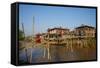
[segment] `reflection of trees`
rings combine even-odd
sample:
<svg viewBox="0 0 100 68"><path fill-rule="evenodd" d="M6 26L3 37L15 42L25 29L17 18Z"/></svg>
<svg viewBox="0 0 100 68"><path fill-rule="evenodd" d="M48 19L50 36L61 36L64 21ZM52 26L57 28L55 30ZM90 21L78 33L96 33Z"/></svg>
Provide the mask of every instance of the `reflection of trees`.
<svg viewBox="0 0 100 68"><path fill-rule="evenodd" d="M88 38L87 43L88 41L88 46L91 47L95 47L96 45L96 38Z"/></svg>

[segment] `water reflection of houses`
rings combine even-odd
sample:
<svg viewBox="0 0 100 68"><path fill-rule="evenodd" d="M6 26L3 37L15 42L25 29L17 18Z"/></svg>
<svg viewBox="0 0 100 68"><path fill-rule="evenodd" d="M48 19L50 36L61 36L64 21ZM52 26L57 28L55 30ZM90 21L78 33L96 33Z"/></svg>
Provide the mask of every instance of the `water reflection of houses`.
<svg viewBox="0 0 100 68"><path fill-rule="evenodd" d="M86 25L82 25L78 27L77 27L72 31L71 31L67 28L61 28L63 27L55 28L51 28L50 30L50 27L47 31L47 33L43 33L38 35L37 38L39 41L37 42L42 41L40 42L45 43L50 42L48 43L52 45L53 44L65 44L69 41L73 39L86 38L90 38L88 37L93 38L95 37L95 34L96 32L94 27ZM66 43L66 41L67 41L67 42Z"/></svg>

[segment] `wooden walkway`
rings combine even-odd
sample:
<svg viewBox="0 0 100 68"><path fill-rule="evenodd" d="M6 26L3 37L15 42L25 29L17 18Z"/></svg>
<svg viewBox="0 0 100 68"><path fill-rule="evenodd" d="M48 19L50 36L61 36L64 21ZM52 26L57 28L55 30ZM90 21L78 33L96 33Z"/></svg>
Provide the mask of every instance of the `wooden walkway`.
<svg viewBox="0 0 100 68"><path fill-rule="evenodd" d="M74 37L70 37L60 38L47 38L43 40L42 39L42 44L48 44L49 42L49 45L65 45L73 43L79 43L84 42L82 43L86 44L88 39L91 38L95 38L93 37L81 36L72 36Z"/></svg>

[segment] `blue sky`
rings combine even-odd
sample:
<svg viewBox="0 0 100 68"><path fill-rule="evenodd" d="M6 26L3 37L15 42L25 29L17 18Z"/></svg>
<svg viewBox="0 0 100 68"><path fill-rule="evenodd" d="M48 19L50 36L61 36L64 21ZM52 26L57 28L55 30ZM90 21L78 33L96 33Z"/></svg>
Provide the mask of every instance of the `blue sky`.
<svg viewBox="0 0 100 68"><path fill-rule="evenodd" d="M48 28L60 27L67 28L72 30L76 27L80 26L82 24L89 25L95 27L96 27L96 9L92 8L77 8L73 7L75 8L71 7L60 7L54 6L56 7L52 6L54 7L50 6L47 6L33 5L20 4L19 7L19 23L20 27L19 27L22 31L22 27L21 23L25 24L24 25L24 28L26 36L32 35L33 34L33 30L35 35L37 33L42 33L46 32ZM34 26L33 24L34 21ZM34 30L33 29L34 27Z"/></svg>

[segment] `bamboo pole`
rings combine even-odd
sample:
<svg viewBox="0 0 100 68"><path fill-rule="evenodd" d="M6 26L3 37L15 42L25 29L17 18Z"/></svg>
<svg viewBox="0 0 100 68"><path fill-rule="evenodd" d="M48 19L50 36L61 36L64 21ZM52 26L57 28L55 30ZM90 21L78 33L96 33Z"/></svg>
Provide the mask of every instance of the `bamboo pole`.
<svg viewBox="0 0 100 68"><path fill-rule="evenodd" d="M25 44L25 33L24 28L24 24L22 22L22 29L24 37L24 46ZM28 57L27 48L25 45L25 50L27 62L29 61Z"/></svg>
<svg viewBox="0 0 100 68"><path fill-rule="evenodd" d="M32 63L32 47L31 49L30 52L31 50L30 55L29 62Z"/></svg>
<svg viewBox="0 0 100 68"><path fill-rule="evenodd" d="M50 53L49 44L47 45L48 47L48 59L50 59Z"/></svg>
<svg viewBox="0 0 100 68"><path fill-rule="evenodd" d="M33 18L33 31L32 42L32 46L31 47L29 59L30 59L29 62L32 63L32 55L33 51L32 48L35 47L34 44L34 15Z"/></svg>
<svg viewBox="0 0 100 68"><path fill-rule="evenodd" d="M43 57L44 59L46 55L46 46L44 44L44 48Z"/></svg>
<svg viewBox="0 0 100 68"><path fill-rule="evenodd" d="M73 52L73 43L72 45L73 41L73 36L72 34L71 41L71 52Z"/></svg>
<svg viewBox="0 0 100 68"><path fill-rule="evenodd" d="M26 47L25 49L26 57L26 61L28 62L29 61L27 51Z"/></svg>
<svg viewBox="0 0 100 68"><path fill-rule="evenodd" d="M49 33L48 35L48 39L47 44L48 56L49 61L51 59L50 52L49 40Z"/></svg>
<svg viewBox="0 0 100 68"><path fill-rule="evenodd" d="M24 36L24 41L25 39L25 35L24 26L22 22L22 29Z"/></svg>
<svg viewBox="0 0 100 68"><path fill-rule="evenodd" d="M33 46L31 47L34 47L34 21L35 23L34 19L35 20L33 15L33 33L32 40Z"/></svg>

